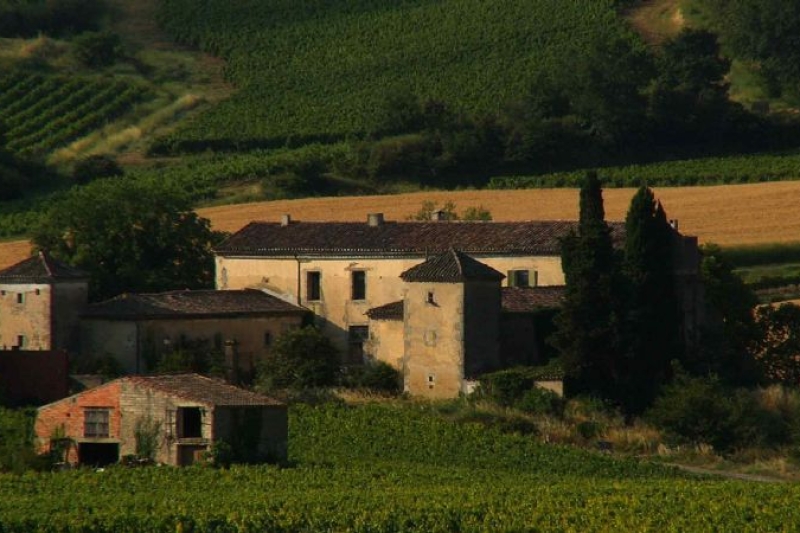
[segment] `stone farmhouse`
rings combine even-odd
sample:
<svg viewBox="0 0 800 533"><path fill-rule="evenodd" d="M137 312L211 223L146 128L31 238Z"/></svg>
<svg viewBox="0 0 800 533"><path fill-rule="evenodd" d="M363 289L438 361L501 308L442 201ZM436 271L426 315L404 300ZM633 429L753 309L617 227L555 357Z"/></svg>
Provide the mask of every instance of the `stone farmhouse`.
<svg viewBox="0 0 800 533"><path fill-rule="evenodd" d="M106 301L89 305L82 314L81 347L83 353L99 355L112 354L127 373L144 373L166 353L190 343L201 341L203 349L224 354L226 367L237 374L229 376L234 383L249 377L258 361L269 355L273 340L288 329L301 327L309 315L308 311L258 290L245 289L241 290L219 291L212 290L176 291L153 294L124 294Z"/></svg>
<svg viewBox="0 0 800 533"><path fill-rule="evenodd" d="M0 272L0 350L62 350L75 351L79 345L79 315L87 304L89 275L58 261L45 252L40 252L35 255Z"/></svg>
<svg viewBox="0 0 800 533"><path fill-rule="evenodd" d="M565 283L560 258L560 240L577 226L573 221L467 222L440 220L424 222L389 222L380 214L370 214L366 223L340 222L295 222L286 214L280 222L252 222L216 247L216 281L218 290L258 289L313 311L316 322L353 364L372 359L387 362L403 372L405 389L412 394L449 398L470 390L479 374L515 364L538 362L535 315L543 309L558 305L560 288ZM696 334L701 315L698 311L702 299L697 238L682 236L674 227L676 270L685 319L684 335L689 339ZM618 245L624 237L624 224L611 223L612 237Z"/></svg>
<svg viewBox="0 0 800 533"><path fill-rule="evenodd" d="M48 452L54 445L61 448L68 463L100 466L118 462L120 458L138 453L136 442L142 431L150 431L155 447L155 460L160 463L181 466L189 465L201 459L214 443L224 441L233 449L248 453L253 460L264 459L285 460L287 455L288 417L286 405L273 399L238 388L217 380L193 374L124 377L83 392L43 406L38 409L35 431L39 452Z"/></svg>

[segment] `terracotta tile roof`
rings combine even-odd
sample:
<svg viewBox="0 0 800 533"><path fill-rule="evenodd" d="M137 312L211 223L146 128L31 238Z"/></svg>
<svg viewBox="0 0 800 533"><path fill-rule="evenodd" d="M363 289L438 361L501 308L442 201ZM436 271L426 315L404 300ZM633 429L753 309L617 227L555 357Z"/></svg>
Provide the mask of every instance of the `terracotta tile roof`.
<svg viewBox="0 0 800 533"><path fill-rule="evenodd" d="M452 248L446 252L428 259L422 263L407 270L399 276L406 282L433 282L456 283L466 281L500 281L505 278L505 275L463 253Z"/></svg>
<svg viewBox="0 0 800 533"><path fill-rule="evenodd" d="M250 406L285 405L280 401L236 387L219 380L206 377L196 374L168 374L166 375L140 376L131 376L120 379L140 386L149 388L187 400L212 406Z"/></svg>
<svg viewBox="0 0 800 533"><path fill-rule="evenodd" d="M64 280L89 280L89 274L55 259L48 252L40 251L35 255L0 271L0 283L47 283Z"/></svg>
<svg viewBox="0 0 800 533"><path fill-rule="evenodd" d="M105 301L89 305L83 316L93 318L118 319L150 319L184 317L208 317L275 314L293 313L298 314L307 313L304 309L258 290L247 289L243 290L188 290L149 294L124 294Z"/></svg>
<svg viewBox="0 0 800 533"><path fill-rule="evenodd" d="M561 307L564 297L565 291L565 286L543 286L539 287L503 287L501 292L502 296L502 311L506 313L525 313L534 311L545 308L557 308Z"/></svg>
<svg viewBox="0 0 800 533"><path fill-rule="evenodd" d="M372 226L366 223L344 222L292 222L286 225L267 222L252 222L217 246L215 250L218 255L275 256L299 254L313 255L422 255L442 253L453 247L469 254L559 255L560 251L560 239L578 224L573 221L485 222L464 221L436 222L385 222ZM620 243L624 233L624 223L611 223L612 235Z"/></svg>
<svg viewBox="0 0 800 533"><path fill-rule="evenodd" d="M400 300L400 301L393 302L377 307L371 309L366 312L366 315L373 320L403 320L404 308L404 301Z"/></svg>

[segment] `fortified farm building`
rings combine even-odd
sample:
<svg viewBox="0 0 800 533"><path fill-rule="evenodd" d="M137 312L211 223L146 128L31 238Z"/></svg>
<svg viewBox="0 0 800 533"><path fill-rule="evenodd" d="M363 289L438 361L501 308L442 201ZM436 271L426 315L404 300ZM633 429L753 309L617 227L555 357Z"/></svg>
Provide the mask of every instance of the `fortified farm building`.
<svg viewBox="0 0 800 533"><path fill-rule="evenodd" d="M439 220L424 222L389 222L380 214L370 214L366 223L296 222L285 214L280 222L252 222L216 247L216 282L218 290L258 289L313 311L317 325L334 341L350 364L372 359L383 360L402 371L407 392L434 397L452 397L470 390L479 374L516 364L540 363L542 338L537 338L536 317L542 310L558 306L564 278L560 257L560 240L577 227L576 222L560 221L504 222L474 222ZM682 235L674 228L676 278L684 317L684 334L689 342L697 332L702 301L697 238ZM618 246L624 238L624 224L611 223L612 238Z"/></svg>

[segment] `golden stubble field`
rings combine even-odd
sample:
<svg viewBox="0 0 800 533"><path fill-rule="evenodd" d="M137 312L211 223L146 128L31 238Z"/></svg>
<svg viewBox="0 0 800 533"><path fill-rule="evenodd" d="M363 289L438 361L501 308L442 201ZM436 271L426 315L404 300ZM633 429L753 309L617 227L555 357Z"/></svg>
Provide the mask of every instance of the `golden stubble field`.
<svg viewBox="0 0 800 533"><path fill-rule="evenodd" d="M253 220L276 221L286 212L298 221L365 221L368 213L383 212L387 220L404 220L427 200L443 203L452 200L459 212L469 207L483 206L491 211L495 221L575 219L578 213L578 191L574 189L533 189L514 191L428 191L388 196L334 197L254 203L198 209L201 215L210 219L215 230L234 231ZM669 217L678 220L682 233L698 236L702 243L714 242L723 245L742 245L787 242L800 242L800 181L757 184L698 187L654 188L656 197L662 201ZM634 189L606 189L604 193L607 220L623 220ZM0 243L0 269L26 257L30 249L26 242Z"/></svg>

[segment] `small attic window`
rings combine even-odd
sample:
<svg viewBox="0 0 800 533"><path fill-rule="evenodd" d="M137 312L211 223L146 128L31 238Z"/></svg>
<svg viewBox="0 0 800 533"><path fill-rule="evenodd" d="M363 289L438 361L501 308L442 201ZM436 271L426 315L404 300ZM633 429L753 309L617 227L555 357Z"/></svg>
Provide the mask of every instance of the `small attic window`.
<svg viewBox="0 0 800 533"><path fill-rule="evenodd" d="M435 296L433 291L429 291L427 292L426 303L429 304L434 305L436 304L435 300Z"/></svg>
<svg viewBox="0 0 800 533"><path fill-rule="evenodd" d="M35 295L38 295L36 296L40 295L41 292L40 289L36 288L38 289L35 289Z"/></svg>
<svg viewBox="0 0 800 533"><path fill-rule="evenodd" d="M17 303L19 304L23 304L24 302L24 294L22 293L17 293L16 298Z"/></svg>

